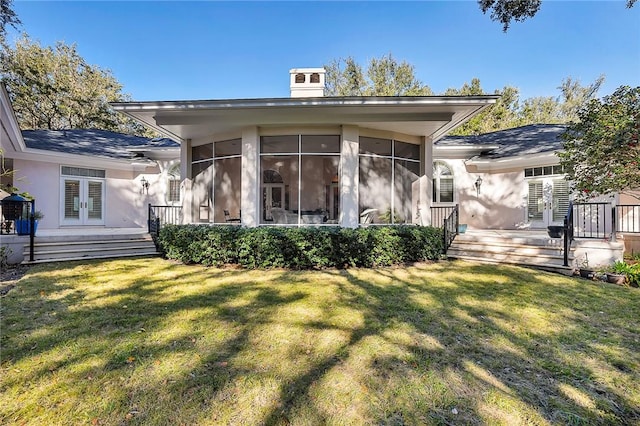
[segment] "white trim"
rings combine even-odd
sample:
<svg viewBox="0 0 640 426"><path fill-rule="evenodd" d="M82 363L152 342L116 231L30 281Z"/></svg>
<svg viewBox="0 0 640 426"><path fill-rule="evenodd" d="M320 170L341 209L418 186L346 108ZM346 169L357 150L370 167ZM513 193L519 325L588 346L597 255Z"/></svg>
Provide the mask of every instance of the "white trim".
<svg viewBox="0 0 640 426"><path fill-rule="evenodd" d="M339 97L305 98L272 98L250 99L204 100L169 101L129 102L114 102L109 104L116 110L124 113L154 110L175 111L183 111L225 109L297 107L314 106L323 106L327 107L340 106L394 106L398 105L413 106L438 105L456 105L477 106L484 108L496 102L500 98L499 94L478 96L452 97L448 96L382 97Z"/></svg>
<svg viewBox="0 0 640 426"><path fill-rule="evenodd" d="M0 107L0 113L3 117L6 113L7 120L1 120L2 127L6 129L11 145L16 152L24 151L26 148L19 126L15 112L10 101L8 93L4 85L0 84ZM8 128L4 126L10 126Z"/></svg>
<svg viewBox="0 0 640 426"><path fill-rule="evenodd" d="M490 171L495 171L520 167L534 167L555 165L559 164L559 159L555 151L553 152L549 152L534 154L524 155L516 157L510 157L491 159L483 159L473 158L465 162L469 166L475 166L479 172Z"/></svg>
<svg viewBox="0 0 640 426"><path fill-rule="evenodd" d="M21 160L41 161L44 162L71 165L76 166L101 168L123 170L143 171L148 167L153 167L157 165L154 161L140 162L134 162L127 160L120 160L65 153L27 148L22 152L17 152L6 156L9 158Z"/></svg>

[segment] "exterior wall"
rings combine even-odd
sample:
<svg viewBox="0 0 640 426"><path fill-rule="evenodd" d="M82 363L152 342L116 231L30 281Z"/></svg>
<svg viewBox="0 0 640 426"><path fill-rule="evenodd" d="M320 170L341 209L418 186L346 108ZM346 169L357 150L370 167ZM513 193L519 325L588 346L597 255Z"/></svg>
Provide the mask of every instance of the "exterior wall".
<svg viewBox="0 0 640 426"><path fill-rule="evenodd" d="M522 168L498 172L490 172L476 173L469 170L463 159L444 159L436 158L435 161L442 161L450 167L454 175L454 189L455 197L454 201L460 205L460 223L465 223L472 229L521 229L527 227L526 216L526 206L527 188L524 178L524 172ZM474 185L479 176L482 180L479 195Z"/></svg>
<svg viewBox="0 0 640 426"><path fill-rule="evenodd" d="M147 204L165 204L167 187L165 178L158 167L148 168L143 175L129 171L106 169L104 227L146 227L147 222ZM55 229L60 227L61 179L60 164L36 161L14 160L14 186L31 194L36 199L36 209L44 214L43 219L39 222L38 229ZM148 193L141 193L142 186L140 182L143 176L150 183Z"/></svg>

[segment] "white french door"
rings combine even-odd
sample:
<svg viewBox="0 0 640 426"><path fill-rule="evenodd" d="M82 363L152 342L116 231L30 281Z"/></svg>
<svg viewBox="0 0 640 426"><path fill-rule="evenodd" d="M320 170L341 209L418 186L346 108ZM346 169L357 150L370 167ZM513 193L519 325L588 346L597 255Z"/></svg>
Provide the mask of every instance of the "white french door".
<svg viewBox="0 0 640 426"><path fill-rule="evenodd" d="M284 184L276 183L263 183L263 220L273 220L271 213L272 208L285 208L285 188Z"/></svg>
<svg viewBox="0 0 640 426"><path fill-rule="evenodd" d="M61 225L104 225L104 200L105 186L103 180L77 177L61 177L61 193L62 197L61 208Z"/></svg>
<svg viewBox="0 0 640 426"><path fill-rule="evenodd" d="M532 228L545 228L551 225L562 225L569 205L569 188L568 183L565 179L559 178L543 178L545 179L528 180L528 220Z"/></svg>

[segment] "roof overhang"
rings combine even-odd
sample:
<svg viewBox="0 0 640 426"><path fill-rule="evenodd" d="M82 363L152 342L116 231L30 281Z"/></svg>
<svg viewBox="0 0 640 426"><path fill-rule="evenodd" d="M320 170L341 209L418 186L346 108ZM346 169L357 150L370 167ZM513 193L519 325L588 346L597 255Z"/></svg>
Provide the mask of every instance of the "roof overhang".
<svg viewBox="0 0 640 426"><path fill-rule="evenodd" d="M0 147L4 152L5 154L10 151L21 152L26 148L15 113L12 107L8 93L4 85L0 83L0 125L3 127L0 130Z"/></svg>
<svg viewBox="0 0 640 426"><path fill-rule="evenodd" d="M432 138L434 141L497 101L498 95L481 96L378 97L338 97L217 100L193 101L130 102L112 103L114 109L127 115L170 138L181 141L208 137L219 134L239 133L242 129L250 126L271 127L305 125L322 126L351 125Z"/></svg>
<svg viewBox="0 0 640 426"><path fill-rule="evenodd" d="M555 151L546 152L533 154L523 155L515 157L489 158L476 157L471 159L465 163L469 166L475 166L477 171L486 172L503 170L524 167L534 167L554 165L559 164L559 158Z"/></svg>
<svg viewBox="0 0 640 426"><path fill-rule="evenodd" d="M468 144L464 145L434 145L433 152L434 157L441 158L468 158L479 155L479 154L497 149L500 145L491 145L487 144L479 145L473 145Z"/></svg>
<svg viewBox="0 0 640 426"><path fill-rule="evenodd" d="M147 159L135 160L124 160L86 155L71 154L54 151L26 148L24 151L9 153L6 157L20 160L37 161L83 167L91 167L120 170L127 170L140 172L146 170L146 168L156 166L155 162Z"/></svg>

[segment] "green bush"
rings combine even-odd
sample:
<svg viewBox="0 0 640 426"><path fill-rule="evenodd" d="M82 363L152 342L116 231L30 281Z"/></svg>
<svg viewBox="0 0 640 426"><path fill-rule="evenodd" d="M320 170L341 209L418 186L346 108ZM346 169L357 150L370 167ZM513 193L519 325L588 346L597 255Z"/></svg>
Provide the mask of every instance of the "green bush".
<svg viewBox="0 0 640 426"><path fill-rule="evenodd" d="M158 241L161 250L167 258L178 260L186 264L193 263L216 266L228 264L237 264L247 268L269 268L278 267L296 269L363 267L388 266L412 262L437 259L442 251L442 231L438 228L414 226L386 226L351 229L334 227L310 228L267 227L245 228L233 226L183 225L167 225L161 229Z"/></svg>

